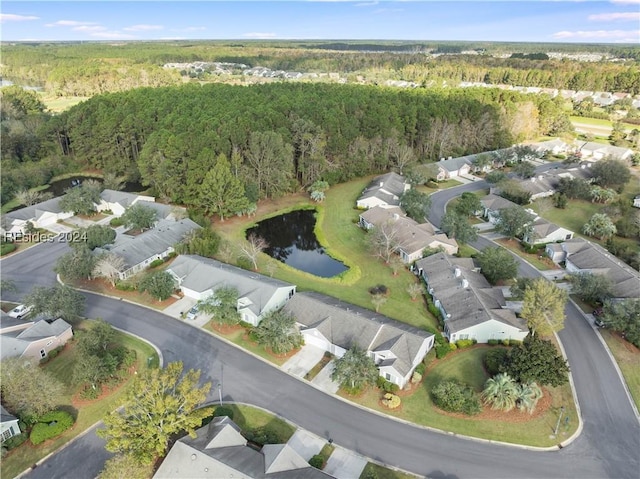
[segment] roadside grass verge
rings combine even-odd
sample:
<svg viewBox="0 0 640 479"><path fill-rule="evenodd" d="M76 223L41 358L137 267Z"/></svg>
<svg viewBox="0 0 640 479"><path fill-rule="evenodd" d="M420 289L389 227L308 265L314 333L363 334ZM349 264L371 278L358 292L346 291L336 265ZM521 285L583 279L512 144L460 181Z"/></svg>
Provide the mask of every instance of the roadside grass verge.
<svg viewBox="0 0 640 479"><path fill-rule="evenodd" d="M369 462L365 467L358 479L367 479L371 478L384 479L414 479L418 477L411 474L398 471L384 467L374 463Z"/></svg>
<svg viewBox="0 0 640 479"><path fill-rule="evenodd" d="M337 259L345 258L348 265L358 268L359 275L354 274L346 285L339 278L321 278L286 266L279 262L274 277L297 285L298 291L316 291L368 309L374 309L368 289L379 284L384 284L389 290L388 300L380 309L380 313L390 317L429 331L437 331L437 322L427 310L424 301L412 302L407 290L408 285L417 281L415 276L404 267L395 277L390 267L369 252L366 242L366 232L356 225L360 213L355 207L356 199L369 182L369 177L333 186L327 191L325 201L321 204L312 204L306 195L291 195L285 198L261 203L256 216L251 218L236 218L223 222L216 222L214 229L231 245L235 245L244 240L244 231L263 219L283 212L301 208L316 207L320 212L316 232L322 233L317 237L329 254ZM264 274L267 270L266 265L274 260L263 253L258 260L258 271ZM238 257L240 251L236 249L232 260Z"/></svg>
<svg viewBox="0 0 640 479"><path fill-rule="evenodd" d="M483 366L483 357L491 346L475 346L475 347L451 353L445 358L433 361L429 366L421 384L410 394L404 397L401 392L402 405L396 410L390 410L378 404L381 394L377 388L371 388L359 397L343 396L349 399L371 409L418 424L465 435L510 443L542 447L552 446L571 436L578 427L577 413L569 384L554 388L545 388L545 393L550 395L550 406L545 410L530 416L526 413L510 412L508 417L502 418L494 410L487 420L477 417L446 413L437 408L431 399L430 390L443 379L455 378L473 387L478 393L482 390L484 383L489 377ZM560 429L560 438L554 439L549 437L553 432L561 406L565 406L565 417L570 417L568 425L563 422Z"/></svg>
<svg viewBox="0 0 640 479"><path fill-rule="evenodd" d="M544 253L544 249L541 251L541 255L526 253L523 249L519 241L506 239L503 238L496 240L499 244L517 255L533 265L536 269L544 271L551 270L558 270L560 273L560 268L551 261Z"/></svg>
<svg viewBox="0 0 640 479"><path fill-rule="evenodd" d="M102 419L104 415L114 410L122 404L127 388L134 376L130 377L107 395L93 401L73 401L79 387L72 382L72 374L75 363L75 344L72 340L57 357L46 363L43 367L64 384L64 392L61 402L61 407L71 413L76 419L74 426L60 435L37 446L33 446L28 441L10 452L1 462L1 477L14 477L43 458L68 442ZM116 331L116 343L136 351L136 360L135 371L140 372L147 370L149 366L157 367L158 359L155 349L146 343L126 334ZM85 329L91 327L91 322L83 321L73 328Z"/></svg>
<svg viewBox="0 0 640 479"><path fill-rule="evenodd" d="M263 428L277 437L279 443L286 443L296 431L296 427L268 412L251 406L240 404L224 404L223 407L233 410L233 420L243 432Z"/></svg>
<svg viewBox="0 0 640 479"><path fill-rule="evenodd" d="M623 375L636 407L640 410L640 350L632 344L622 338L619 334L607 329L600 329L599 332L607 344L617 363Z"/></svg>

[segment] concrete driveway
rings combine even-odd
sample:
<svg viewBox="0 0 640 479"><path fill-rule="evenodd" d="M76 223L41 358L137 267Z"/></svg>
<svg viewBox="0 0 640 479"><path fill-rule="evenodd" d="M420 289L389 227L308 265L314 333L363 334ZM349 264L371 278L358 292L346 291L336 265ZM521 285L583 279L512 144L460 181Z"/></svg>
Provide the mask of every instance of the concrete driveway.
<svg viewBox="0 0 640 479"><path fill-rule="evenodd" d="M300 351L293 356L282 365L282 370L299 377L304 377L322 358L325 351L317 346L306 344L300 350Z"/></svg>
<svg viewBox="0 0 640 479"><path fill-rule="evenodd" d="M73 231L73 228L67 226L60 223L54 223L52 224L47 226L44 228L56 234L65 233L67 233Z"/></svg>
<svg viewBox="0 0 640 479"><path fill-rule="evenodd" d="M331 379L331 375L333 371L334 365L334 360L332 360L324 367L312 381L313 384L317 386L323 390L332 394L336 393L339 388L339 384Z"/></svg>
<svg viewBox="0 0 640 479"><path fill-rule="evenodd" d="M178 319L185 319L182 317L182 313L186 313L195 305L197 301L191 298L183 297L183 298L170 305L162 311L163 313Z"/></svg>
<svg viewBox="0 0 640 479"><path fill-rule="evenodd" d="M336 446L335 449L329 458L323 471L339 479L358 479L368 462L366 458L349 450Z"/></svg>
<svg viewBox="0 0 640 479"><path fill-rule="evenodd" d="M298 429L290 439L287 444L291 447L307 461L320 452L327 442L328 441L303 429Z"/></svg>

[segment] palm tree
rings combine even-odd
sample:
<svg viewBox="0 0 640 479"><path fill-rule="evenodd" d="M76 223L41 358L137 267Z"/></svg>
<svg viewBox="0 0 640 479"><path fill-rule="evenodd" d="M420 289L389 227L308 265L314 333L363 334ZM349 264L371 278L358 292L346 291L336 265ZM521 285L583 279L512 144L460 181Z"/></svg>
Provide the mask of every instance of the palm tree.
<svg viewBox="0 0 640 479"><path fill-rule="evenodd" d="M543 395L541 388L534 382L527 384L519 384L517 387L517 407L522 411L527 410L531 415L534 411L538 401Z"/></svg>
<svg viewBox="0 0 640 479"><path fill-rule="evenodd" d="M482 397L486 404L490 404L493 409L497 409L505 411L510 411L515 407L518 399L518 388L516 383L507 373L501 373L489 379L485 384L485 388L482 393Z"/></svg>
<svg viewBox="0 0 640 479"><path fill-rule="evenodd" d="M295 317L282 311L274 311L266 316L254 330L256 336L259 344L262 344L270 348L274 353L279 354L286 353L298 347L303 343L303 339L296 325Z"/></svg>

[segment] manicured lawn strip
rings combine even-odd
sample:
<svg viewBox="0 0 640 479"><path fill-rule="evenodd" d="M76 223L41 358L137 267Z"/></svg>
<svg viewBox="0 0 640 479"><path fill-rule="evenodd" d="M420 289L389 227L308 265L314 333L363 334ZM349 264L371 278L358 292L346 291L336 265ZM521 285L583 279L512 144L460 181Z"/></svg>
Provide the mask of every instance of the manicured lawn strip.
<svg viewBox="0 0 640 479"><path fill-rule="evenodd" d="M305 375L305 380L312 381L323 368L330 362L333 357L330 353L326 352L325 353L322 359Z"/></svg>
<svg viewBox="0 0 640 479"><path fill-rule="evenodd" d="M365 479L370 477L374 477L378 479L415 479L417 476L402 472L393 470L379 465L374 463L369 462L365 467L363 471L360 476L361 479Z"/></svg>
<svg viewBox="0 0 640 479"><path fill-rule="evenodd" d="M259 427L263 427L272 432L278 437L280 443L286 443L296 431L296 427L277 417L263 410L249 406L240 404L224 404L224 407L233 410L233 420L241 430L246 431L254 429Z"/></svg>
<svg viewBox="0 0 640 479"><path fill-rule="evenodd" d="M166 300L161 302L146 293L141 293L137 291L124 291L114 288L107 282L101 279L91 280L73 280L63 280L71 286L77 288L106 295L111 297L129 300L135 303L144 305L160 311L164 310L171 304L177 300L171 297Z"/></svg>
<svg viewBox="0 0 640 479"><path fill-rule="evenodd" d="M541 271L552 270L558 270L560 273L560 268L554 265L552 261L544 254L544 250L541 250L543 258L542 260L535 254L530 254L523 251L521 245L516 240L498 239L497 242L504 247L530 263L536 268Z"/></svg>
<svg viewBox="0 0 640 479"><path fill-rule="evenodd" d="M31 445L28 441L21 446L13 450L1 461L1 477L14 477L47 455L71 440L99 421L109 412L114 410L122 403L128 384L132 381L133 376L124 383L108 397L83 405L78 408L71 406L73 397L77 389L72 383L72 376L75 352L73 346L68 344L66 348L54 359L43 366L66 385L66 389L62 400L63 408L76 417L76 422L73 427L59 436L36 447ZM120 332L116 332L117 341L126 347L135 350L137 355L136 370L141 372L147 369L148 358L152 356L151 366L157 366L158 358L154 349L146 343ZM88 322L84 321L78 326L84 328L89 326Z"/></svg>
<svg viewBox="0 0 640 479"><path fill-rule="evenodd" d="M380 260L372 256L366 245L366 232L356 225L359 213L354 207L356 199L370 180L367 178L337 185L328 190L324 203L316 206L322 209L322 219L319 229L322 237L321 241L329 254L339 259L346 258L349 264L357 266L360 273L359 278L345 286L339 279L320 278L280 264L273 277L298 285L298 291L317 291L365 308L374 309L367 289L378 284L385 284L390 292L388 300L380 309L380 313L420 328L432 331L437 330L437 322L428 312L423 301L412 302L406 290L409 284L416 281L416 277L405 268L394 277L391 269ZM280 212L310 205L308 198L298 196L285 198L280 209L276 201L270 202L267 212L263 213L260 207L257 216L250 219L244 218L216 223L215 230L233 246L243 239L243 231L260 220ZM266 255L261 255L259 262L259 272L266 274L265 265L273 260Z"/></svg>
<svg viewBox="0 0 640 479"><path fill-rule="evenodd" d="M473 416L463 418L451 416L440 412L432 402L429 391L440 380L451 377L457 378L473 386L479 393L488 376L482 365L482 358L490 346L477 346L473 348L452 353L435 364L427 373L422 383L413 394L401 397L402 404L399 410L390 410L379 405L380 391L374 387L361 396L354 398L349 396L345 397L366 407L419 424L459 434L512 443L543 447L552 446L571 436L577 427L577 415L569 384L556 388L544 388L552 396L552 406L541 416L526 422L519 423L493 420L474 419ZM557 420L560 406L565 406L565 413L570 419L567 427L561 424L561 440L549 439Z"/></svg>
<svg viewBox="0 0 640 479"><path fill-rule="evenodd" d="M469 245L462 243L459 244L458 256L467 258L471 257L478 252L476 249Z"/></svg>
<svg viewBox="0 0 640 479"><path fill-rule="evenodd" d="M595 126L599 126L613 128L613 122L609 120L595 118L575 116L570 116L569 118L572 123L579 123L591 125ZM625 129L630 130L638 127L636 125L622 121Z"/></svg>
<svg viewBox="0 0 640 479"><path fill-rule="evenodd" d="M624 377L625 381L637 408L640 409L640 350L627 341L621 338L618 334L607 329L600 329L600 333L611 351Z"/></svg>

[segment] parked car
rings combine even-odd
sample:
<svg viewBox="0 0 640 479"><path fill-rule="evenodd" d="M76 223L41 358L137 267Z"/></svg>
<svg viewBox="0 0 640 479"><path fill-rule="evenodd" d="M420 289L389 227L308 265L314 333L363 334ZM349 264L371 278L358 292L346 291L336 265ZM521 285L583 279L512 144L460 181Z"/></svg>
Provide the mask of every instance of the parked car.
<svg viewBox="0 0 640 479"><path fill-rule="evenodd" d="M190 320L195 320L197 316L198 312L198 306L196 305L189 310L186 316L187 319Z"/></svg>
<svg viewBox="0 0 640 479"><path fill-rule="evenodd" d="M25 317L30 313L33 308L33 306L29 306L22 304L20 304L8 313L10 317L18 319L21 319Z"/></svg>
<svg viewBox="0 0 640 479"><path fill-rule="evenodd" d="M600 307L591 312L594 318L594 322L597 327L603 328L606 326L602 318L603 314L603 309L604 308Z"/></svg>

